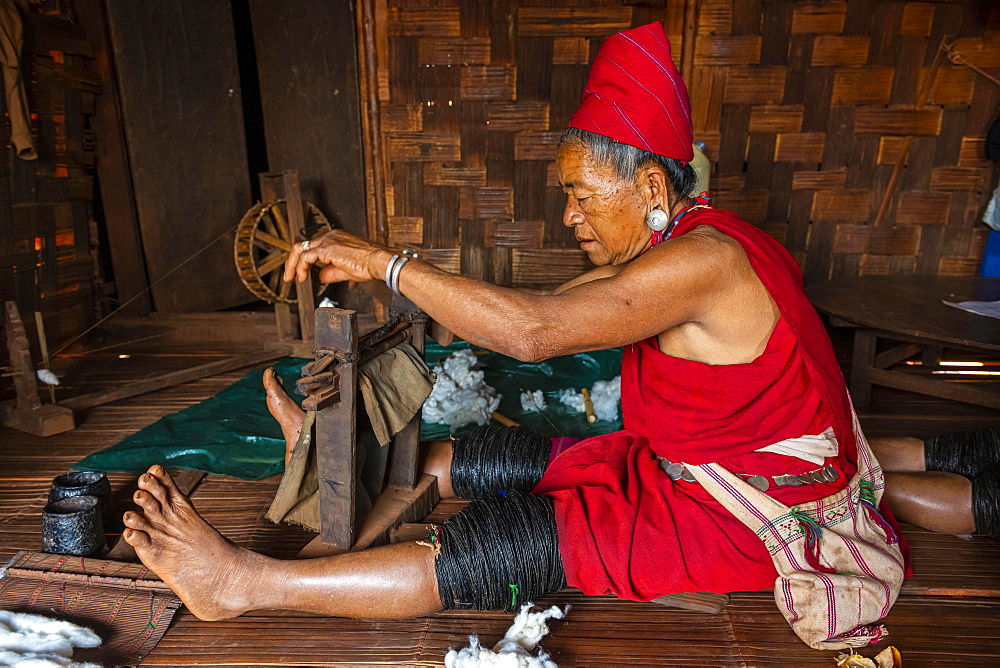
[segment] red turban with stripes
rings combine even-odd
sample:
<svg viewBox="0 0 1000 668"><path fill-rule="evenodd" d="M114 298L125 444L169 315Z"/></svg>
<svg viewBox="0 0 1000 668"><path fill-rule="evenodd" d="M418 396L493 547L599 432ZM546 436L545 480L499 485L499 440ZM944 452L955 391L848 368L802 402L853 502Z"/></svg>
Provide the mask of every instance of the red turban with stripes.
<svg viewBox="0 0 1000 668"><path fill-rule="evenodd" d="M581 107L570 120L568 126L604 135L620 142L688 163L693 157L693 136L690 105L686 87L671 58L670 44L661 23L655 22L613 35L604 42L594 61L583 93Z"/></svg>

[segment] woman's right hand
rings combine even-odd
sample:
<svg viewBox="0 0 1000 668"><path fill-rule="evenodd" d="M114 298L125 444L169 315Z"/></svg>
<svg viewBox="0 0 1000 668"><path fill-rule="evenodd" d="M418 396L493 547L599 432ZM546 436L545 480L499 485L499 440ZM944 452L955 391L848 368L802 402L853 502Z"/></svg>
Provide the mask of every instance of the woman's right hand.
<svg viewBox="0 0 1000 668"><path fill-rule="evenodd" d="M285 264L284 281L290 281L294 276L299 282L307 280L312 266L320 267L320 280L325 283L357 281L381 280L385 265L391 255L388 250L341 230L335 229L316 239L295 244Z"/></svg>

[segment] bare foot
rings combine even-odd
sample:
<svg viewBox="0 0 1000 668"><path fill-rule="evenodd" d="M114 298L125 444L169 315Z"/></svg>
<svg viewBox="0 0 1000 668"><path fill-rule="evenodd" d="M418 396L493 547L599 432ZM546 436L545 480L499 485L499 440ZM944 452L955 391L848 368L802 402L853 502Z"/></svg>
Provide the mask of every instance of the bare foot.
<svg viewBox="0 0 1000 668"><path fill-rule="evenodd" d="M297 443L305 416L305 413L285 391L281 386L273 368L268 368L264 370L263 381L266 392L266 403L269 411L279 424L286 442L285 463L286 467Z"/></svg>
<svg viewBox="0 0 1000 668"><path fill-rule="evenodd" d="M190 502L179 490L163 467L155 465L139 478L134 500L143 509L144 515L130 511L124 514L125 529L122 536L135 550L142 562L158 575L177 594L192 613L200 619L210 621L235 617L252 609L251 600L262 575L267 558L239 547L222 536L199 515Z"/></svg>

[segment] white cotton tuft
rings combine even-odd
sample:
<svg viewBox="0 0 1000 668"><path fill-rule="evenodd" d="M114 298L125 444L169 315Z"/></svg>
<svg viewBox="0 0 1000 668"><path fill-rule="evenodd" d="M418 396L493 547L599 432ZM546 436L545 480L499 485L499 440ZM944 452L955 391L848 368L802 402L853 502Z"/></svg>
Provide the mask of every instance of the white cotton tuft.
<svg viewBox="0 0 1000 668"><path fill-rule="evenodd" d="M332 300L328 297L324 297L318 304L318 308L336 307L340 306L337 304L339 303Z"/></svg>
<svg viewBox="0 0 1000 668"><path fill-rule="evenodd" d="M432 392L423 405L422 418L430 423L446 424L453 428L458 428L471 423L485 425L499 405L502 397L495 389L484 382L484 371L472 369L477 363L475 355L469 349L462 349L444 358L432 368L436 378Z"/></svg>
<svg viewBox="0 0 1000 668"><path fill-rule="evenodd" d="M68 622L30 614L9 612L0 610L0 665L18 666L24 668L72 665L77 666L93 664L81 664L72 662L73 648L91 648L101 645L101 638L91 630Z"/></svg>
<svg viewBox="0 0 1000 668"><path fill-rule="evenodd" d="M537 654L533 653L541 639L550 631L546 623L549 618L562 619L569 609L569 605L563 610L554 605L547 610L536 612L529 612L533 607L532 603L522 604L521 610L503 638L490 650L481 645L477 636L469 636L470 646L458 650L450 649L445 658L445 668L558 668L557 664L551 660L550 655L540 649Z"/></svg>
<svg viewBox="0 0 1000 668"><path fill-rule="evenodd" d="M591 402L593 406L594 413L598 420L613 421L617 419L619 414L621 376L620 375L608 381L599 380L590 388ZM582 393L574 388L567 388L559 392L558 397L561 402L578 412L585 412L584 398Z"/></svg>
<svg viewBox="0 0 1000 668"><path fill-rule="evenodd" d="M620 375L608 381L598 380L591 389L591 398L595 414L599 420L612 421L618 419L621 394L620 388L621 380Z"/></svg>
<svg viewBox="0 0 1000 668"><path fill-rule="evenodd" d="M520 402L522 410L526 412L539 412L544 411L546 407L546 403L544 395L540 389L533 391L523 391L520 395Z"/></svg>
<svg viewBox="0 0 1000 668"><path fill-rule="evenodd" d="M39 380L49 385L53 385L57 386L61 384L58 376L50 370L45 368L36 370L36 374Z"/></svg>
<svg viewBox="0 0 1000 668"><path fill-rule="evenodd" d="M575 389L571 388L568 388L563 390L559 391L558 398L560 402L568 406L578 412L585 412L585 406L583 394Z"/></svg>

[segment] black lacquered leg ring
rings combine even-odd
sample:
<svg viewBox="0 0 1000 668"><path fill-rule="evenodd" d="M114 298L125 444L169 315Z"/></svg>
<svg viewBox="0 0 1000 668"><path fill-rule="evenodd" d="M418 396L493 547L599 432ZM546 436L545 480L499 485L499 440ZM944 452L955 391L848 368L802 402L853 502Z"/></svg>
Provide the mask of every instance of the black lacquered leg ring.
<svg viewBox="0 0 1000 668"><path fill-rule="evenodd" d="M451 468L451 480L454 491L460 498L475 499L510 491L531 492L544 474L552 443L549 438L524 427L504 427L491 425L478 428L466 436L453 442L453 454Z"/></svg>
<svg viewBox="0 0 1000 668"><path fill-rule="evenodd" d="M546 497L514 492L473 501L459 513L451 518L435 533L434 540L442 546L436 560L436 573L442 604L446 609L519 610L521 604L565 587L565 576L561 560L552 501Z"/></svg>

